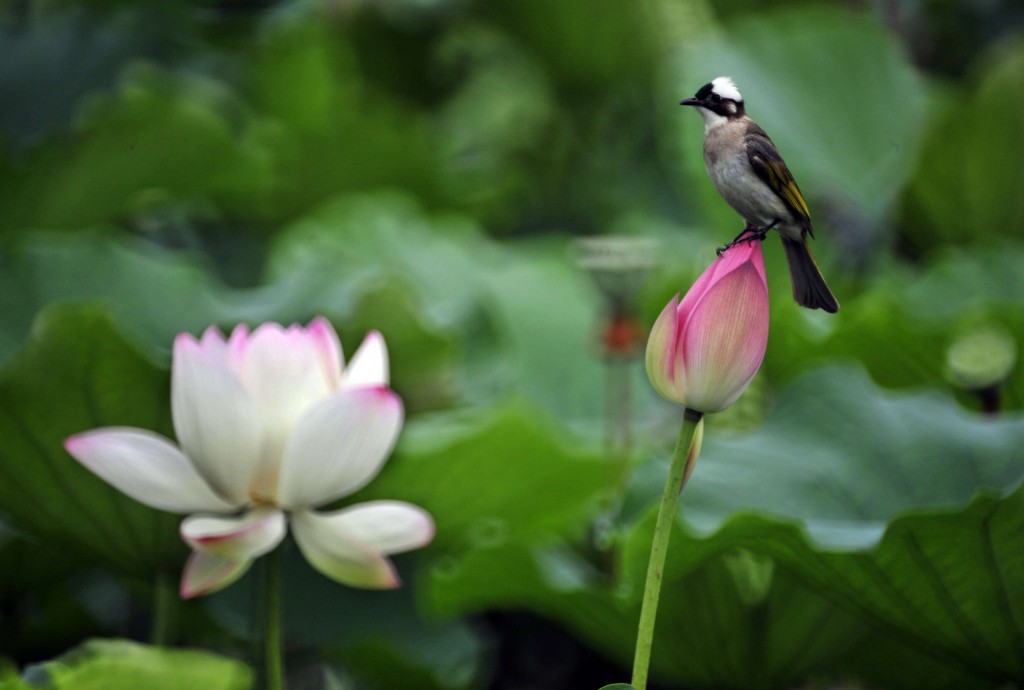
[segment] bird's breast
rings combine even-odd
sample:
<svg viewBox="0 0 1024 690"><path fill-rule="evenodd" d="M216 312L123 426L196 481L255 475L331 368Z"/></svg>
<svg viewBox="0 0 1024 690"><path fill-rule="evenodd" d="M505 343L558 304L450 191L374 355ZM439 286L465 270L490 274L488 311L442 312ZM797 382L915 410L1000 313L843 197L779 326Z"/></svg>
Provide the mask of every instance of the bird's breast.
<svg viewBox="0 0 1024 690"><path fill-rule="evenodd" d="M763 227L780 218L786 225L793 219L783 202L756 174L750 164L748 155L742 139L742 133L730 132L726 126L706 133L704 151L704 159L707 172L719 194L750 224Z"/></svg>

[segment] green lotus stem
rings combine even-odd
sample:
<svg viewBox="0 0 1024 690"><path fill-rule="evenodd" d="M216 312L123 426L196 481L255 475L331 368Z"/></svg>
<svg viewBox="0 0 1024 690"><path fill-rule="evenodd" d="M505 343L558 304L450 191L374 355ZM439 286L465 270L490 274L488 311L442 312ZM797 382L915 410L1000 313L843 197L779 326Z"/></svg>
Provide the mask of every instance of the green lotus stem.
<svg viewBox="0 0 1024 690"><path fill-rule="evenodd" d="M155 574L153 584L153 607L150 634L150 642L155 646L170 646L173 641L177 610L177 594L174 582L166 570L160 570Z"/></svg>
<svg viewBox="0 0 1024 690"><path fill-rule="evenodd" d="M256 641L259 661L258 672L259 683L257 687L261 690L284 690L284 678L282 654L281 610L282 558L283 548L279 546L261 559L262 576L260 580L261 589L260 596L262 611L261 634Z"/></svg>
<svg viewBox="0 0 1024 690"><path fill-rule="evenodd" d="M679 438L673 456L668 478L661 499L653 539L641 611L631 684L637 690L646 690L655 623L665 561L670 537L675 518L677 501L688 464L697 460L689 457L698 425L704 414L688 408L684 412Z"/></svg>

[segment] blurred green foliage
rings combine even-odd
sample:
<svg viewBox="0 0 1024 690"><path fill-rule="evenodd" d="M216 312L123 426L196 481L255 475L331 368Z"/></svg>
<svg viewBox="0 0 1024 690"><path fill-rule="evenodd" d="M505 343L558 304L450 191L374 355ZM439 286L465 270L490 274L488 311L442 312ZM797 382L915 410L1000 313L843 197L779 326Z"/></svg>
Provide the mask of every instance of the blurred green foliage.
<svg viewBox="0 0 1024 690"><path fill-rule="evenodd" d="M251 670L238 661L225 659L195 650L174 650L149 647L124 640L90 640L59 659L32 667L26 672L27 688L44 688L52 690L126 690L142 687L157 687L182 690L200 687L216 690L244 690L252 686Z"/></svg>
<svg viewBox="0 0 1024 690"><path fill-rule="evenodd" d="M356 0L225 1L17 0L0 5L0 630L0 688L249 687L250 579L182 609L177 642L208 652L157 649L119 639L146 637L155 581L179 573L186 550L176 535L177 518L133 503L80 467L61 448L66 435L101 425L127 424L170 433L168 355L176 332L330 317L350 351L370 328L383 331L409 418L398 448L378 480L352 499L398 498L424 505L438 521L434 544L396 560L406 588L398 592L352 592L316 575L286 543L286 620L290 679L295 687L379 689L596 688L628 676L654 511L680 412L651 393L638 362L608 347L612 316L642 331L676 291L684 290L740 226L703 173L700 119L675 105L711 78L728 73L786 157L814 214L817 257L844 307L835 317L795 307L777 240L765 244L773 312L768 353L760 375L735 408L708 419L703 457L687 487L669 556L653 660L653 688L795 688L842 682L865 688L1005 688L1024 683L1024 494L1024 371L1019 353L1024 330L1024 12L1012 0L898 3L708 1ZM625 294L601 288L575 260L574 238L615 233L657 242L656 265ZM951 369L950 351L966 342L973 362L1008 361L982 386Z"/></svg>

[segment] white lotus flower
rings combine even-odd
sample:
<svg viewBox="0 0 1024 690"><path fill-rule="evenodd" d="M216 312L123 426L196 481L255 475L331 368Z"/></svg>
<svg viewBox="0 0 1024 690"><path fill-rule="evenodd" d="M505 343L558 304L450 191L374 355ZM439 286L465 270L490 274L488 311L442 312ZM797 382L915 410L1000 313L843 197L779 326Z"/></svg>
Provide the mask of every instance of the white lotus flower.
<svg viewBox="0 0 1024 690"><path fill-rule="evenodd" d="M377 475L396 442L403 420L402 402L388 386L388 356L382 335L371 331L346 367L338 338L328 321L318 317L305 328L266 323L251 332L238 325L227 339L213 326L198 340L185 333L175 339L172 369L172 412L178 444L148 430L122 427L96 429L70 437L64 444L68 452L93 472L129 496L153 508L190 515L181 523L180 534L193 551L184 569L180 590L183 599L214 592L233 582L246 571L254 559L274 549L284 539L289 521L299 549L313 566L332 579L359 588L392 588L400 584L388 555L420 547L431 541L435 527L429 514L415 505L397 501L372 501L325 514L312 509L357 491Z"/></svg>

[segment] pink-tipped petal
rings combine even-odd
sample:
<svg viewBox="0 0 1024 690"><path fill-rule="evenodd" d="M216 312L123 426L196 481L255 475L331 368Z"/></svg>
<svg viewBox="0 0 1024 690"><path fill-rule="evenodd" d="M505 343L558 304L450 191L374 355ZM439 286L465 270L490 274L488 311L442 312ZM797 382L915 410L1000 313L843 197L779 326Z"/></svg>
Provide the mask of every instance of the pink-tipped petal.
<svg viewBox="0 0 1024 690"><path fill-rule="evenodd" d="M767 287L767 279L766 270L763 257L763 247L761 242L753 242L748 244L747 250L738 256L737 265L740 265L749 261L755 268L761 281Z"/></svg>
<svg viewBox="0 0 1024 690"><path fill-rule="evenodd" d="M389 555L424 547L432 541L435 531L434 522L430 514L418 506L403 501L379 500L357 504L331 513L313 513L316 517L325 520L333 529L341 531L380 552Z"/></svg>
<svg viewBox="0 0 1024 690"><path fill-rule="evenodd" d="M687 407L706 413L717 412L732 404L745 389L760 366L766 350L769 320L769 311L767 287L753 262L749 261L735 268L712 285L697 303L683 327L683 335L678 347L677 369L684 371L684 377L676 376L677 393Z"/></svg>
<svg viewBox="0 0 1024 690"><path fill-rule="evenodd" d="M217 327L213 326L209 326L204 332L198 343L199 347L209 356L219 361L225 361L227 357L227 343L223 335ZM182 333L178 337L191 339L191 336L187 333Z"/></svg>
<svg viewBox="0 0 1024 690"><path fill-rule="evenodd" d="M251 564L251 560L237 561L223 558L207 553L194 551L187 560L183 573L179 591L181 599L188 599L213 593L228 586L237 580L247 571Z"/></svg>
<svg viewBox="0 0 1024 690"><path fill-rule="evenodd" d="M677 327L681 328L694 306L716 280L724 264L725 256L716 259L698 278L679 302L677 310Z"/></svg>
<svg viewBox="0 0 1024 690"><path fill-rule="evenodd" d="M145 430L121 427L109 427L90 431L72 436L65 441L65 447L70 454L99 477L135 500L157 509L180 513L203 511L229 511L235 506L217 494L196 470L185 455L173 444L163 437Z"/></svg>
<svg viewBox="0 0 1024 690"><path fill-rule="evenodd" d="M362 541L347 529L344 520L338 520L336 515L320 515L307 511L298 511L292 514L292 527L295 540L307 561L315 568L329 578L348 586L370 589L389 589L398 587L400 583L391 561L380 551Z"/></svg>
<svg viewBox="0 0 1024 690"><path fill-rule="evenodd" d="M238 507L248 501L249 483L260 456L260 427L256 408L236 375L227 364L224 353L213 352L218 346L209 344L204 347L187 334L181 334L175 341L172 375L172 412L176 434L183 450L201 474L216 491Z"/></svg>
<svg viewBox="0 0 1024 690"><path fill-rule="evenodd" d="M335 391L340 387L341 383L343 363L343 355L340 341L335 330L328 320L323 317L317 317L309 324L306 331L315 350L318 355L323 373L328 383L329 391Z"/></svg>
<svg viewBox="0 0 1024 690"><path fill-rule="evenodd" d="M261 457L248 488L250 497L267 502L276 502L283 451L298 419L315 404L332 393L322 372L319 352L303 329L297 326L286 329L275 323L263 323L249 337L242 368L242 377L245 388L252 398L258 411L262 436Z"/></svg>
<svg viewBox="0 0 1024 690"><path fill-rule="evenodd" d="M388 388L344 389L310 409L299 421L288 443L280 476L279 497L280 505L287 508L314 507L356 491L376 476L395 444L403 421L403 409L400 399Z"/></svg>
<svg viewBox="0 0 1024 690"><path fill-rule="evenodd" d="M378 331L371 331L366 336L343 373L342 388L371 387L387 386L389 382L389 374L388 353L383 336Z"/></svg>
<svg viewBox="0 0 1024 690"><path fill-rule="evenodd" d="M243 365L249 340L249 329L247 325L243 324L239 324L232 331L226 345L227 355L227 362L230 369L237 377L241 378Z"/></svg>
<svg viewBox="0 0 1024 690"><path fill-rule="evenodd" d="M272 550L283 540L287 530L285 516L281 511L271 508L257 508L238 516L225 517L206 515L194 515L185 519L180 526L181 536L192 549L234 561L254 559Z"/></svg>
<svg viewBox="0 0 1024 690"><path fill-rule="evenodd" d="M674 394L675 359L676 343L678 335L678 294L676 294L659 315L649 334L646 352L646 369L651 383L662 396L672 399Z"/></svg>
<svg viewBox="0 0 1024 690"><path fill-rule="evenodd" d="M246 388L257 402L262 412L273 417L280 417L282 422L289 425L310 405L332 392L323 373L321 356L323 341L315 344L314 339L298 326L286 329L275 323L264 323L249 336L243 364L243 381Z"/></svg>
<svg viewBox="0 0 1024 690"><path fill-rule="evenodd" d="M679 305L678 311L680 328L684 324L693 308L702 296L715 284L738 267L751 261L758 268L761 279L766 282L761 242L756 240L749 242L741 242L724 251L721 256L717 257L698 278L684 296Z"/></svg>

